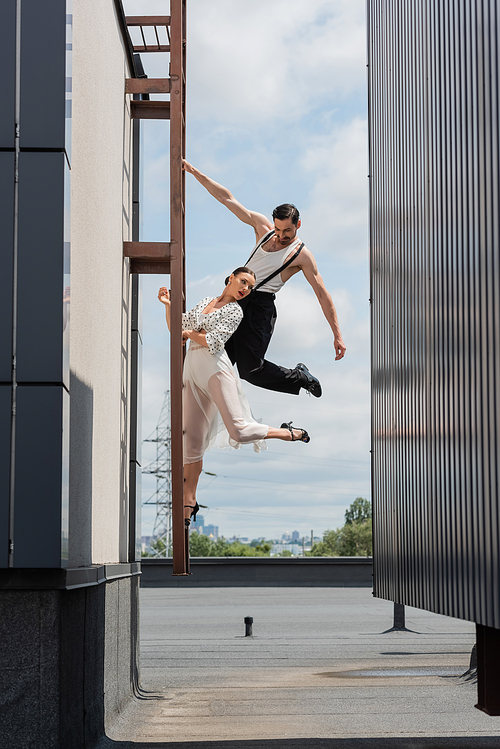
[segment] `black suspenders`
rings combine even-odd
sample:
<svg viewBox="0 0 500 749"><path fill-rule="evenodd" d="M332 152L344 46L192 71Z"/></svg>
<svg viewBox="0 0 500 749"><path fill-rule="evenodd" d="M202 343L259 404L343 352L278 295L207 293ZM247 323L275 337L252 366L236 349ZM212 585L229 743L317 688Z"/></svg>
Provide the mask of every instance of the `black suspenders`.
<svg viewBox="0 0 500 749"><path fill-rule="evenodd" d="M303 247L304 247L304 243L301 243L295 253L278 269L272 273L267 277L263 280L254 286L253 291L257 291L261 287L274 278L278 275L295 260L300 253ZM272 230L267 234L263 238L257 245L253 251L246 264L247 265L253 257L258 249L274 234L274 230Z"/></svg>
<svg viewBox="0 0 500 749"><path fill-rule="evenodd" d="M257 244L253 251L252 252L246 264L244 265L248 265L248 264L255 254L260 247L267 241L269 240L274 233L274 229L273 229L267 233Z"/></svg>

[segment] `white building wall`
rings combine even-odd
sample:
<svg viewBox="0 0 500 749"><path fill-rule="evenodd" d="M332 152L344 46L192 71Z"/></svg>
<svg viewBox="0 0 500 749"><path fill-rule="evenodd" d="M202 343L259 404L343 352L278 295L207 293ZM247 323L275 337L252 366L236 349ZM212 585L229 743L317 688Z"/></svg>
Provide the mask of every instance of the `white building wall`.
<svg viewBox="0 0 500 749"><path fill-rule="evenodd" d="M130 116L130 97L124 94L125 79L131 76L113 0L105 0L89 5L88 0L73 0L73 107L71 177L71 321L70 344L71 389L70 531L69 566L127 561L128 537L128 455L130 363L129 359L130 327L130 280L127 261L123 261L123 240L131 239L132 205L132 130Z"/></svg>

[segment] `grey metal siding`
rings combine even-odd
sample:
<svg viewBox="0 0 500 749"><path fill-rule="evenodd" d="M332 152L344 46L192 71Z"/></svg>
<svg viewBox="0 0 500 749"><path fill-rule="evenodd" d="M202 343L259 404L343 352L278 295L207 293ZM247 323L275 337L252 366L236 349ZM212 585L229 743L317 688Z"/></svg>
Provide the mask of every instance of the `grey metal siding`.
<svg viewBox="0 0 500 749"><path fill-rule="evenodd" d="M67 563L68 511L68 479L66 463L68 459L68 436L69 395L63 386L59 385L43 387L43 399L40 393L40 387L27 385L19 388L17 402L16 447L16 494L14 524L15 531L14 566L25 568L57 568Z"/></svg>
<svg viewBox="0 0 500 749"><path fill-rule="evenodd" d="M459 4L440 0L368 0L368 44L372 346L372 444L374 524L374 590L379 597L500 628L498 466L500 321L498 42L500 35L499 10L494 0L465 0Z"/></svg>
<svg viewBox="0 0 500 749"><path fill-rule="evenodd" d="M66 104L65 99L66 79L69 75L66 64L67 0L22 0L21 7L20 74L20 118L21 122L20 141L21 148L37 148L64 149L66 144Z"/></svg>
<svg viewBox="0 0 500 749"><path fill-rule="evenodd" d="M17 382L44 382L69 384L68 372L64 370L64 312L62 300L64 281L64 196L65 182L69 180L69 171L64 152L21 152L19 162L19 175L18 289L19 296L18 315Z"/></svg>
<svg viewBox="0 0 500 749"><path fill-rule="evenodd" d="M0 119L0 148L14 148L15 130L16 73L16 0L3 0L0 17L2 26L2 43L0 47L0 69L2 73L2 115Z"/></svg>
<svg viewBox="0 0 500 749"><path fill-rule="evenodd" d="M71 70L71 49L67 49L72 20L69 0L23 0L19 3L8 0L0 5L0 27L7 33L0 57L6 78L5 105L0 111L0 236L3 264L0 280L0 567L57 567L67 565L68 486L69 351L69 295L63 290L69 286L69 157L67 151L71 121L67 100Z"/></svg>
<svg viewBox="0 0 500 749"><path fill-rule="evenodd" d="M12 321L13 261L14 217L14 184L15 162L13 152L0 152L0 243L2 262L2 279L0 286L0 383L10 383L12 378ZM4 119L0 116L0 122Z"/></svg>

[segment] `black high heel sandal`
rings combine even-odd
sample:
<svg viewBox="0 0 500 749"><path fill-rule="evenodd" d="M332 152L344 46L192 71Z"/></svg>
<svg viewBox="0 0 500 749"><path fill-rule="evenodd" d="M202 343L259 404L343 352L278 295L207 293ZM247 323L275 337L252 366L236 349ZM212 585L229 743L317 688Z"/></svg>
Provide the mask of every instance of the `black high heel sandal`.
<svg viewBox="0 0 500 749"><path fill-rule="evenodd" d="M197 501L194 506L190 505L183 506L185 507L189 507L191 510L191 514L189 519L185 517L185 525L186 527L190 526L191 520L192 517L195 523L196 521L196 516L199 510L200 510L200 506Z"/></svg>
<svg viewBox="0 0 500 749"><path fill-rule="evenodd" d="M305 443L310 443L310 437L307 431L301 428L295 428L299 431L301 431L301 437L298 438L294 437L292 426L293 421L289 421L291 422L281 424L281 428L289 430L291 435L291 441L301 441Z"/></svg>

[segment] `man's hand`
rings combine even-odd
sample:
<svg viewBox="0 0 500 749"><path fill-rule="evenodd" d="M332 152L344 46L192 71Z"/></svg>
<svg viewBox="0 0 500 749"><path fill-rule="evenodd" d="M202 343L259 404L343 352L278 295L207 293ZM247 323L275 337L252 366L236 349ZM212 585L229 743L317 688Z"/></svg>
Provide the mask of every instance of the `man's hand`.
<svg viewBox="0 0 500 749"><path fill-rule="evenodd" d="M182 165L185 171L189 173L194 174L194 167L188 162L184 159L183 158Z"/></svg>
<svg viewBox="0 0 500 749"><path fill-rule="evenodd" d="M342 339L336 338L334 340L334 348L336 353L335 362L343 358L346 352L346 347Z"/></svg>

